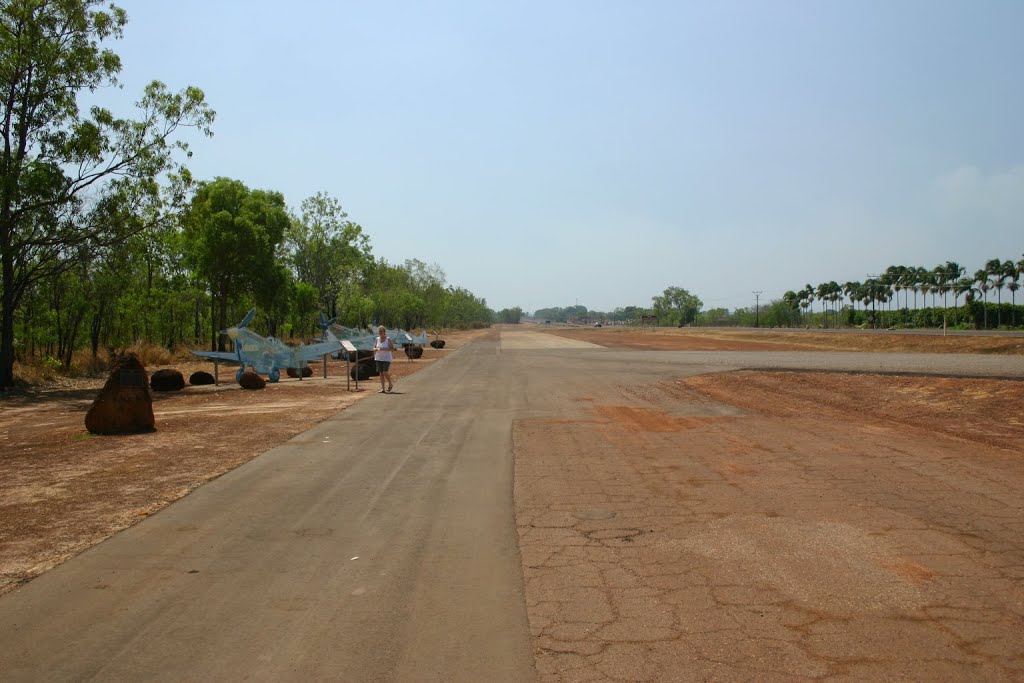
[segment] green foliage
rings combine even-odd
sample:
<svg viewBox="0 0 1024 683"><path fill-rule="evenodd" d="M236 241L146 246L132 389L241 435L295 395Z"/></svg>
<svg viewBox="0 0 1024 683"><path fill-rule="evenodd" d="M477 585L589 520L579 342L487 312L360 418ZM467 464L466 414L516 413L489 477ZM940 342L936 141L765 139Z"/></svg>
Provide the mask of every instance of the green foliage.
<svg viewBox="0 0 1024 683"><path fill-rule="evenodd" d="M208 135L214 117L201 90L191 87L174 94L156 80L147 86L138 105L138 119L123 119L98 106L83 115L79 108L78 94L116 84L121 60L102 43L120 37L128 18L120 8L93 0L9 0L0 6L0 122L0 272L0 389L13 383L15 314L32 288L84 264L100 250L122 244L132 235L167 221L168 208L181 199L189 183L188 171L174 159L188 147L174 136L181 127L194 127ZM58 336L75 339L66 326Z"/></svg>
<svg viewBox="0 0 1024 683"><path fill-rule="evenodd" d="M659 324L680 325L690 324L695 321L703 303L697 296L682 288L670 286L659 296L652 297L653 308L659 320Z"/></svg>
<svg viewBox="0 0 1024 683"><path fill-rule="evenodd" d="M337 315L338 301L369 266L372 262L369 239L360 225L348 220L348 216L337 199L322 192L303 200L301 207L301 216L291 220L286 236L286 253L297 281L309 283L318 291L319 308L330 317Z"/></svg>
<svg viewBox="0 0 1024 683"><path fill-rule="evenodd" d="M514 307L503 309L496 314L496 318L497 322L508 324L519 324L524 313L520 307Z"/></svg>
<svg viewBox="0 0 1024 683"><path fill-rule="evenodd" d="M278 192L248 189L241 181L221 177L213 181L200 184L183 219L184 226L183 235L188 262L208 285L211 296L217 301L219 330L228 327L227 309L230 299L240 294L254 294L264 307L277 309L288 297L278 296L288 279L277 262L276 252L289 225L289 219L283 196Z"/></svg>

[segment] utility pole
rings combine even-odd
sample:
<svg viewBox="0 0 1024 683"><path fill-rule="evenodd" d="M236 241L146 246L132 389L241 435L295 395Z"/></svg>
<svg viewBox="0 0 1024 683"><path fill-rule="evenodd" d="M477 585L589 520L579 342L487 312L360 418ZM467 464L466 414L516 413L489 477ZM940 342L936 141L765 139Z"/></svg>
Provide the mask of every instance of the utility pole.
<svg viewBox="0 0 1024 683"><path fill-rule="evenodd" d="M755 327L759 327L759 298L763 291L761 290L751 292L755 295Z"/></svg>

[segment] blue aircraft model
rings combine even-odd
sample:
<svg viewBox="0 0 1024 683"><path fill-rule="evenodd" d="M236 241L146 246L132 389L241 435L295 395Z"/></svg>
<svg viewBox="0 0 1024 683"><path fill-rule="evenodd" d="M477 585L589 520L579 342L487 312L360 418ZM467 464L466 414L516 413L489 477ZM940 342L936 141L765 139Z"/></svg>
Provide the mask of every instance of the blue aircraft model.
<svg viewBox="0 0 1024 683"><path fill-rule="evenodd" d="M251 366L254 371L262 375L267 375L270 382L278 382L281 368L292 368L297 370L305 366L307 362L339 351L341 345L337 340L296 347L290 347L274 337L263 337L247 328L257 311L254 307L237 326L230 328L224 332L235 344L235 352L191 351L194 355L230 363L236 363L242 365L236 374L236 380L240 380L247 366Z"/></svg>
<svg viewBox="0 0 1024 683"><path fill-rule="evenodd" d="M378 336L375 325L365 330L347 327L336 324L337 318L327 319L325 315L320 313L320 326L323 332L323 339L327 342L340 343L343 339L351 342L358 351L370 351L374 349L374 341ZM394 341L397 346L410 345L425 345L430 342L427 334L424 330L418 336L402 329L394 329L386 328L386 334ZM333 356L338 359L340 354Z"/></svg>

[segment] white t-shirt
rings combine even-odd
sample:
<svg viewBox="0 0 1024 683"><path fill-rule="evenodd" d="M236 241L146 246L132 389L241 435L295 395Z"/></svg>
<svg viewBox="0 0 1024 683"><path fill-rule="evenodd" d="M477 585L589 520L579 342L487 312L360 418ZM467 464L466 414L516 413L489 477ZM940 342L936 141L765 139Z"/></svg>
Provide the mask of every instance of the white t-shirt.
<svg viewBox="0 0 1024 683"><path fill-rule="evenodd" d="M393 361L392 351L394 348L394 344L391 339L387 337L382 341L378 335L374 342L374 361Z"/></svg>

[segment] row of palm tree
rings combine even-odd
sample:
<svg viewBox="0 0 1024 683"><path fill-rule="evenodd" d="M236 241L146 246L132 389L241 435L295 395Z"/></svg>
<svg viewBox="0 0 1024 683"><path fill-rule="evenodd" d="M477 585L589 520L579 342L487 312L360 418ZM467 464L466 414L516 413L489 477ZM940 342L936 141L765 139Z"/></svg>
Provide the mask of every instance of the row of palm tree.
<svg viewBox="0 0 1024 683"><path fill-rule="evenodd" d="M931 269L911 266L890 266L880 275L870 276L863 282L850 281L842 284L832 281L820 284L816 288L807 283L802 289L786 291L782 300L793 308L811 309L815 299L822 303L822 314L826 313L825 303L831 304L833 325L838 326L838 303L847 297L855 311L859 302L867 312L869 304L874 312L878 305L887 306L891 313L893 302L900 309L899 297L902 292L904 298L903 309L911 310L910 297L913 293L913 309L918 309L918 294L926 308L928 294L932 296L932 309L937 307L936 298L941 294L943 310L947 308L948 295L952 294L954 308L959 307L959 296L965 296L965 303L971 303L980 296L984 303L984 327L988 327L988 293L994 291L998 302L996 326L1001 326L1001 297L1004 289L1010 291L1012 303L1016 307L1015 294L1024 279L1024 254L1019 261L991 259L971 276L960 264L948 261Z"/></svg>

